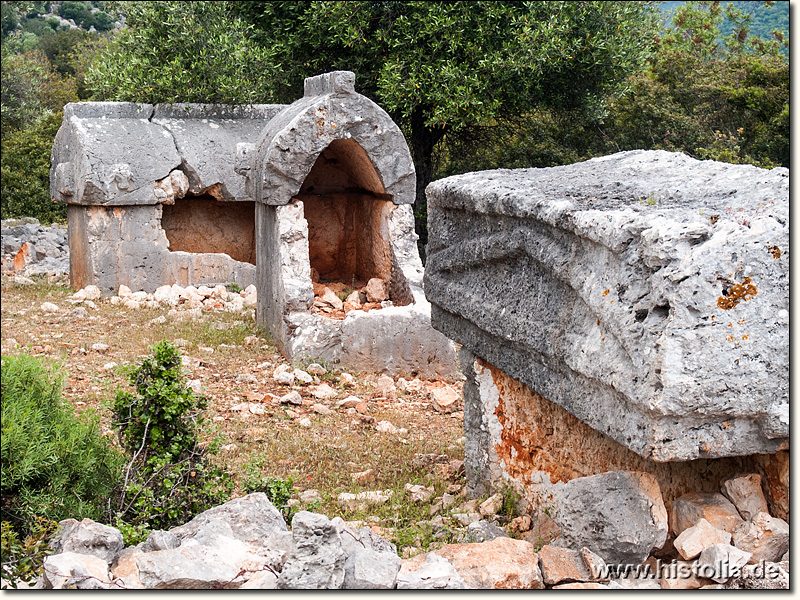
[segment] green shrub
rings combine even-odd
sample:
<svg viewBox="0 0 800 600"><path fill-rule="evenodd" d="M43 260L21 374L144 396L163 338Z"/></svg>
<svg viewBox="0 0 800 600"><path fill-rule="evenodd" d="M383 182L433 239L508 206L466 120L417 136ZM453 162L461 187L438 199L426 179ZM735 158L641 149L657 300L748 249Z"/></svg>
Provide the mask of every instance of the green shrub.
<svg viewBox="0 0 800 600"><path fill-rule="evenodd" d="M5 219L11 218L34 217L44 224L55 222L66 222L66 205L51 201L49 185L50 157L54 138L62 119L62 112L48 115L27 129L13 131L2 140L2 162L0 166L0 218Z"/></svg>
<svg viewBox="0 0 800 600"><path fill-rule="evenodd" d="M114 404L114 417L122 445L132 455L121 486L115 495L112 508L117 522L127 524L129 534L143 536L148 528L164 529L184 523L200 512L226 501L230 496L232 486L228 474L208 463L206 456L216 450L212 447L201 448L197 435L204 422L201 414L208 401L204 396L197 396L187 385L183 374L180 354L172 344L163 340L151 347L152 353L131 373L130 384L136 389L136 395L126 391L118 392Z"/></svg>
<svg viewBox="0 0 800 600"><path fill-rule="evenodd" d="M9 521L0 522L0 538L2 549L2 575L8 584L3 584L3 590L8 587L16 588L19 581L29 581L35 578L41 571L44 558L51 551L48 545L50 539L57 528L57 522L43 517L38 517L32 523L28 524L28 535L21 538L17 531Z"/></svg>
<svg viewBox="0 0 800 600"><path fill-rule="evenodd" d="M54 367L35 358L22 355L2 358L2 435L0 442L2 449L1 471L2 505L2 520L11 522L21 535L27 535L29 525L41 516L56 522L67 517L101 519L106 501L112 489L118 482L124 457L102 438L95 417L83 418L76 416L60 397L61 379Z"/></svg>
<svg viewBox="0 0 800 600"><path fill-rule="evenodd" d="M248 465L246 471L242 484L242 491L247 494L258 492L265 493L274 506L282 513L286 521L290 523L294 512L292 508L288 505L288 501L292 496L294 492L293 481L291 478L284 479L262 473L262 465L261 460Z"/></svg>

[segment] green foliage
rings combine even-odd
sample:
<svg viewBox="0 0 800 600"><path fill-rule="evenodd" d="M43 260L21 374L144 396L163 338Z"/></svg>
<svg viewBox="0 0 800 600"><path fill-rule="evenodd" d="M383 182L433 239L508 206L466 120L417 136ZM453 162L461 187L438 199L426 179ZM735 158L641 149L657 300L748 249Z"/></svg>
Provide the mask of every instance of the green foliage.
<svg viewBox="0 0 800 600"><path fill-rule="evenodd" d="M57 521L70 517L99 519L110 490L118 480L123 457L102 438L95 418L78 418L60 398L60 376L52 366L31 356L2 357L2 419L1 458L2 519L11 521L18 532L25 534L38 516Z"/></svg>
<svg viewBox="0 0 800 600"><path fill-rule="evenodd" d="M65 103L78 101L74 79L61 76L49 62L45 53L39 50L17 54L6 52L5 47L1 60L2 80L0 87L0 100L2 108L3 138L12 130L28 128L44 115L61 111Z"/></svg>
<svg viewBox="0 0 800 600"><path fill-rule="evenodd" d="M632 78L630 92L615 102L603 129L607 136L605 150L653 148L684 152L695 157L769 167L780 165L789 167L789 60L781 54L780 34L770 42L748 36L747 16L729 6L724 13L718 2L688 2L676 8L671 27L660 40L660 49L650 69ZM725 18L734 23L734 33L719 44L719 26Z"/></svg>
<svg viewBox="0 0 800 600"><path fill-rule="evenodd" d="M261 464L250 464L247 468L242 484L242 488L245 494L260 492L264 492L276 508L281 511L285 520L290 523L295 510L287 504L294 491L292 478L283 479L261 473Z"/></svg>
<svg viewBox="0 0 800 600"><path fill-rule="evenodd" d="M238 293L242 291L241 287L238 283L234 282L233 283L229 283L227 286L227 290L232 293Z"/></svg>
<svg viewBox="0 0 800 600"><path fill-rule="evenodd" d="M94 91L97 99L142 102L198 102L243 103L263 101L269 97L269 82L278 68L270 53L250 41L251 27L232 14L228 2L141 2L120 2L126 17L126 28L115 33L109 46L89 71L87 81Z"/></svg>
<svg viewBox="0 0 800 600"><path fill-rule="evenodd" d="M9 521L0 522L0 541L2 560L2 578L9 583L3 585L3 590L8 587L15 588L20 581L30 581L39 575L46 555L52 552L48 546L50 540L57 527L57 522L43 517L35 517L33 521L28 524L28 534L21 538L18 532Z"/></svg>
<svg viewBox="0 0 800 600"><path fill-rule="evenodd" d="M62 116L60 112L45 115L25 130L11 130L2 140L2 161L0 165L0 218L5 219L9 218L36 217L41 223L66 222L66 205L51 201L49 185L50 155L55 135L61 123Z"/></svg>
<svg viewBox="0 0 800 600"><path fill-rule="evenodd" d="M19 16L17 12L10 2L4 0L0 6L0 27L2 32L2 36L5 37L16 29L19 24Z"/></svg>
<svg viewBox="0 0 800 600"><path fill-rule="evenodd" d="M283 68L274 81L276 100L290 101L302 94L302 78L341 68L356 72L358 90L377 101L406 132L416 166L418 233L425 239L425 188L433 177L435 148L442 143L452 143L463 131L468 137L478 127L502 144L502 123L523 120L532 109L543 108L601 114L605 97L621 88L627 76L644 66L656 22L654 7L638 2L327 2L257 2L237 3L236 9L257 27L259 43L271 49Z"/></svg>
<svg viewBox="0 0 800 600"><path fill-rule="evenodd" d="M47 36L39 40L39 47L45 54L48 60L55 70L62 75L75 75L75 50L90 41L97 40L100 36L95 33L91 33L82 29L71 29L66 31L59 32L54 35Z"/></svg>
<svg viewBox="0 0 800 600"><path fill-rule="evenodd" d="M166 341L155 344L151 349L152 353L130 375L130 384L135 387L136 395L126 391L118 392L114 404L114 418L122 446L131 454L131 460L126 470L124 480L114 500L115 519L132 527L127 534L143 535L147 528L165 529L185 522L198 513L227 500L231 490L229 475L207 463L206 455L214 449L201 447L197 435L204 423L201 412L207 406L207 398L196 395L186 384L179 353L173 345Z"/></svg>
<svg viewBox="0 0 800 600"><path fill-rule="evenodd" d="M59 10L59 15L65 19L72 19L78 25L82 26L84 21L88 19L91 14L91 7L88 2L76 1L62 1Z"/></svg>

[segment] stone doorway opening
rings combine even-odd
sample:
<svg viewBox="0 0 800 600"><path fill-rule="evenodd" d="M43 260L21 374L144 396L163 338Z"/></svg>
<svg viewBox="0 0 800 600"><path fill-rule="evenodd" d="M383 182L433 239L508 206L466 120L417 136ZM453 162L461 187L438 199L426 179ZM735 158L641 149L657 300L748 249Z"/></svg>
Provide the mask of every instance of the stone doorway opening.
<svg viewBox="0 0 800 600"><path fill-rule="evenodd" d="M365 150L352 138L334 140L321 152L294 199L302 201L308 228L309 259L315 296L314 309L320 315L343 319L347 312L354 309L369 310L380 308L387 300L396 306L411 304L413 298L401 270L395 267L388 226L389 216L394 206ZM342 302L341 306L326 290L332 291Z"/></svg>
<svg viewBox="0 0 800 600"><path fill-rule="evenodd" d="M163 204L161 224L169 242L169 251L174 252L180 251L199 254L210 253L223 253L238 261L256 265L255 238L255 201L221 201L209 195L177 197L173 204Z"/></svg>

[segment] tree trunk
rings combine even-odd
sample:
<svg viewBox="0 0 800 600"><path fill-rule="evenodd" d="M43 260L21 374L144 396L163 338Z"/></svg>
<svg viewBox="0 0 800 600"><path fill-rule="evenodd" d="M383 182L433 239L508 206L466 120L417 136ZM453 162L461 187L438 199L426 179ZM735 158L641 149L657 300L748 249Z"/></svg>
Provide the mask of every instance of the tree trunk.
<svg viewBox="0 0 800 600"><path fill-rule="evenodd" d="M416 196L414 205L415 223L415 229L419 237L418 243L420 254L424 264L426 260L425 248L427 243L427 199L425 193L425 188L433 179L433 153L435 145L441 140L447 128L434 129L425 125L426 108L418 105L412 112L410 122L411 135L410 148L416 169Z"/></svg>

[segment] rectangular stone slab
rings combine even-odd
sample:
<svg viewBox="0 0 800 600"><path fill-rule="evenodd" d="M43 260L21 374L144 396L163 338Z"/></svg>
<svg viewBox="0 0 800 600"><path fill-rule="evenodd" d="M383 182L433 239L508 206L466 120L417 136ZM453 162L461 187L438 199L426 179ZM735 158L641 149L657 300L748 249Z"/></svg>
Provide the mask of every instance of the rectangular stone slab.
<svg viewBox="0 0 800 600"><path fill-rule="evenodd" d="M645 457L665 461L770 453L788 447L789 172L783 168L765 170L750 166L696 160L681 154L661 151L629 151L563 167L476 172L443 179L428 186L429 239L425 281L434 327L600 432Z"/></svg>

